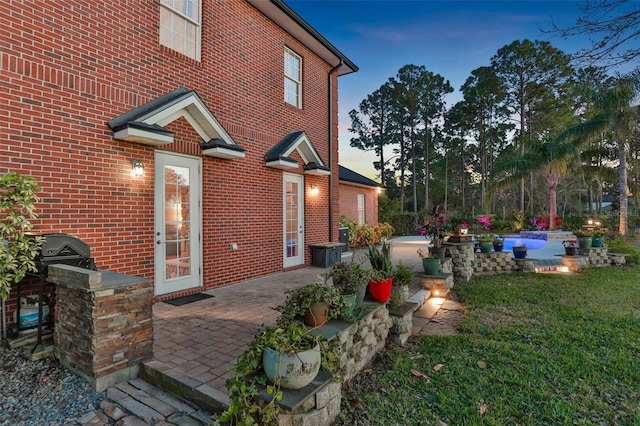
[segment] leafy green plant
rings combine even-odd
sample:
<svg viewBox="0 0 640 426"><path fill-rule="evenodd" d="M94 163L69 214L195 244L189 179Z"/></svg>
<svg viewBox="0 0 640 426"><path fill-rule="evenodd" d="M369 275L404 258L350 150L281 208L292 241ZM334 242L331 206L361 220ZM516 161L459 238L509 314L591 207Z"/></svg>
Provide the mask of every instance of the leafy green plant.
<svg viewBox="0 0 640 426"><path fill-rule="evenodd" d="M399 286L408 286L412 284L413 278L413 271L411 266L405 264L401 261L399 261L394 270L393 277L392 286L396 287Z"/></svg>
<svg viewBox="0 0 640 426"><path fill-rule="evenodd" d="M283 394L278 385L269 384L264 371L262 362L265 349L268 347L280 352L293 353L313 348L322 340L321 336L311 335L303 323L295 321L273 327L260 328L246 351L241 354L233 369L235 374L226 382L230 403L228 409L220 415L217 420L243 426L252 426L258 424L276 424L280 409L276 403L282 399ZM266 389L271 399L267 401L260 401L259 392L261 387Z"/></svg>
<svg viewBox="0 0 640 426"><path fill-rule="evenodd" d="M481 243L486 242L492 242L494 241L494 237L491 235L486 234L476 235L476 240Z"/></svg>
<svg viewBox="0 0 640 426"><path fill-rule="evenodd" d="M359 263L353 262L338 262L333 265L328 273L326 274L325 279L332 278L333 284L339 290L342 295L356 294L360 286L365 285L367 281L367 274L365 269Z"/></svg>
<svg viewBox="0 0 640 426"><path fill-rule="evenodd" d="M273 308L282 313L278 323L283 325L300 320L305 314L313 302L324 302L329 305L328 312L328 319L337 318L345 313L346 303L338 288L334 286L321 283L314 283L294 289L286 291L286 298L283 304Z"/></svg>
<svg viewBox="0 0 640 426"><path fill-rule="evenodd" d="M6 301L11 289L11 284L21 281L28 271L37 272L34 260L39 251L42 244L42 238L27 235L34 227L29 221L38 217L35 211L35 204L39 199L36 194L39 189L38 185L33 178L10 172L0 178L0 298Z"/></svg>

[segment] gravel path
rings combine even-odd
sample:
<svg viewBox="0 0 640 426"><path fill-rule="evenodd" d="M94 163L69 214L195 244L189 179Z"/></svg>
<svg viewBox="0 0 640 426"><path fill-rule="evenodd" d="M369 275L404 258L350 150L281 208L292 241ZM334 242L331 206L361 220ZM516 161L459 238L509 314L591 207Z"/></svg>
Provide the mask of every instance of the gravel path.
<svg viewBox="0 0 640 426"><path fill-rule="evenodd" d="M23 426L31 425L38 426L46 425L51 426L75 424L77 418L98 407L101 401L105 399L106 392L96 393L85 380L73 374L59 364L55 358L51 357L36 361L31 361L22 354L22 349L8 349L4 342L0 342L0 425Z"/></svg>

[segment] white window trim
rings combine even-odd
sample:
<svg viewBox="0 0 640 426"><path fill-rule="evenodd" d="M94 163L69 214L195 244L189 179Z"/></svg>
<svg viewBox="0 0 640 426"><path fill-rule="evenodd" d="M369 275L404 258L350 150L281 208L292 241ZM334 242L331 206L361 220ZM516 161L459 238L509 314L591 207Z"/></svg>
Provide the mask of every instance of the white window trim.
<svg viewBox="0 0 640 426"><path fill-rule="evenodd" d="M365 194L358 193L357 196L357 200L358 206L357 204L358 214L358 221L360 225L366 224L366 199Z"/></svg>
<svg viewBox="0 0 640 426"><path fill-rule="evenodd" d="M198 0L198 13L199 21L194 20L181 12L164 3L160 0L160 6L173 13L177 15L196 26L196 39L195 43L196 45L195 58L191 58L199 62L201 61L201 43L202 21L202 6L203 0ZM164 46L188 57L191 57L184 53L178 51L168 46Z"/></svg>
<svg viewBox="0 0 640 426"><path fill-rule="evenodd" d="M283 66L284 75L284 79L290 81L294 82L296 85L297 91L296 95L297 103L296 105L290 103L287 99L286 85L285 83L283 89L284 95L284 99L287 104L292 105L298 108L302 109L302 82L303 78L302 73L302 57L289 48L285 48L284 53L290 55L298 60L299 67L298 72L299 76L299 80L296 80L290 76L286 72L287 67L286 64L286 59L284 55L283 56L285 59Z"/></svg>

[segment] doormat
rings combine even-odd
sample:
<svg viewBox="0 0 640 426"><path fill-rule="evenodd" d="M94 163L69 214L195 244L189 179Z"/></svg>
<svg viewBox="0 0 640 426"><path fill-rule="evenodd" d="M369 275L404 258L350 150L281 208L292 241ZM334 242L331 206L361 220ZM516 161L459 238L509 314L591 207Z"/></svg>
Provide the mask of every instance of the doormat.
<svg viewBox="0 0 640 426"><path fill-rule="evenodd" d="M180 306L214 297L215 296L204 293L197 293L195 294L189 295L168 300L164 301L164 303L170 304L174 306Z"/></svg>

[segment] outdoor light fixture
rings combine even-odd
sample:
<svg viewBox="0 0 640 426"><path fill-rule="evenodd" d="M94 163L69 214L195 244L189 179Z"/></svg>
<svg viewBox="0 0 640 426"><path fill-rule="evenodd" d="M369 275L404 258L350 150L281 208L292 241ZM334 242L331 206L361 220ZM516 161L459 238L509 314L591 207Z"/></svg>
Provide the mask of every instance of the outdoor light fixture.
<svg viewBox="0 0 640 426"><path fill-rule="evenodd" d="M382 192L382 188L378 187L377 186L376 190L378 194L381 194Z"/></svg>
<svg viewBox="0 0 640 426"><path fill-rule="evenodd" d="M144 165L141 160L137 159L132 159L131 162L133 173L136 176L142 176L144 171Z"/></svg>
<svg viewBox="0 0 640 426"><path fill-rule="evenodd" d="M311 185L310 191L310 195L314 195L314 196L318 194L319 192L319 187L318 189L317 185Z"/></svg>

